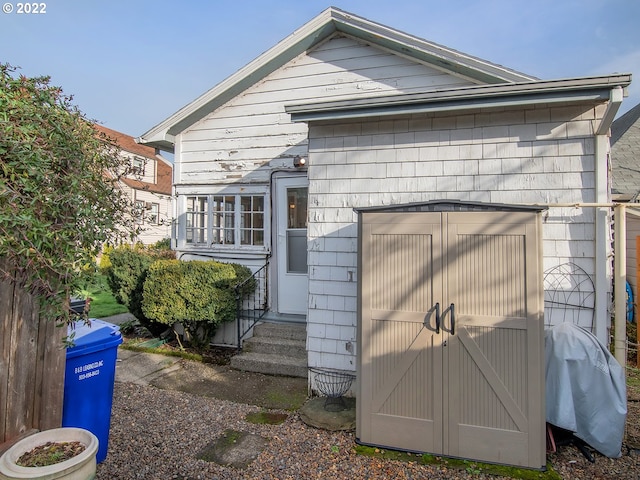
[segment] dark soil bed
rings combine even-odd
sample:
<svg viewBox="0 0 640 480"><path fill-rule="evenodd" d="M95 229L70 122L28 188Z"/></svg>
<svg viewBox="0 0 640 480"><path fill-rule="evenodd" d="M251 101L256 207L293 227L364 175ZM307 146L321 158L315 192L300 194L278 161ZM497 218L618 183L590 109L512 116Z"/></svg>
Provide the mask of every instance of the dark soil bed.
<svg viewBox="0 0 640 480"><path fill-rule="evenodd" d="M236 348L219 346L198 347L194 346L187 342L179 341L172 332L167 334L165 339L166 343L159 345L153 345L154 342L148 342L152 345L146 346L144 343L154 339L145 328L137 327L123 332L124 347L132 349L147 349L152 350L157 353L163 353L168 355L177 356L209 364L218 365L228 365L232 357L238 353Z"/></svg>
<svg viewBox="0 0 640 480"><path fill-rule="evenodd" d="M48 442L42 445L36 447L20 456L16 463L20 466L27 467L42 467L56 464L70 459L83 452L86 448L85 444L76 441L72 442Z"/></svg>

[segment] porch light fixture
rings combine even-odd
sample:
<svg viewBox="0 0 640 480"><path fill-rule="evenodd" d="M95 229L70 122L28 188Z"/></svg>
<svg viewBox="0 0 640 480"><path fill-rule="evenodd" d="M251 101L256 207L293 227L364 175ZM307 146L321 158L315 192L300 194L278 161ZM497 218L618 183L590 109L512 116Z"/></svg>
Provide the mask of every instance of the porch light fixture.
<svg viewBox="0 0 640 480"><path fill-rule="evenodd" d="M299 168L303 167L305 166L307 161L306 157L304 157L299 155L295 157L294 156L293 163L294 167Z"/></svg>

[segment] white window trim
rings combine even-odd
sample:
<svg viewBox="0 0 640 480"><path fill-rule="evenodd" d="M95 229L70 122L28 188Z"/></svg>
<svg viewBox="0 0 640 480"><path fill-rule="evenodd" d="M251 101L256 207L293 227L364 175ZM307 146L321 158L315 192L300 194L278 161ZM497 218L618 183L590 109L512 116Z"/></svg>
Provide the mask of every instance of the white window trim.
<svg viewBox="0 0 640 480"><path fill-rule="evenodd" d="M156 226L160 224L160 204L156 202L146 202L145 205L145 210L146 208L146 203L150 203L151 207L148 211L146 218L147 219L149 224L152 225ZM155 221L152 221L152 218L153 208L155 205L156 209L155 213L156 217Z"/></svg>
<svg viewBox="0 0 640 480"><path fill-rule="evenodd" d="M178 232L177 246L179 250L219 252L243 252L264 253L270 251L271 235L271 227L270 196L266 187L246 186L248 187L240 187L220 189L199 189L191 188L185 189L179 194L176 202L179 209L177 234ZM241 221L240 198L244 196L254 196L262 197L264 201L263 208L263 232L264 238L263 245L241 245ZM213 197L234 196L234 244L217 244L212 242L214 228L213 223ZM207 197L207 243L199 244L187 243L187 225L186 218L188 197Z"/></svg>
<svg viewBox="0 0 640 480"><path fill-rule="evenodd" d="M131 175L136 176L144 176L146 171L147 159L143 157L137 156L133 156L130 163L131 169Z"/></svg>
<svg viewBox="0 0 640 480"><path fill-rule="evenodd" d="M145 203L144 201L139 199L135 199L134 202L134 214L133 216L136 223L140 224L144 224L145 207Z"/></svg>

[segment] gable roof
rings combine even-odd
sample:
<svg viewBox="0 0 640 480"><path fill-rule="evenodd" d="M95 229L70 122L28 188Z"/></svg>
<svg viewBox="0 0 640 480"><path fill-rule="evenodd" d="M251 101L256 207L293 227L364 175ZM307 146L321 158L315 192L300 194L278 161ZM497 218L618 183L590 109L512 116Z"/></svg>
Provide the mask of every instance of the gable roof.
<svg viewBox="0 0 640 480"><path fill-rule="evenodd" d="M465 78L477 84L493 84L534 81L536 78L405 33L335 8L330 7L238 71L150 130L139 137L137 141L163 150L172 151L175 136L300 54L337 33L342 33L379 47Z"/></svg>
<svg viewBox="0 0 640 480"><path fill-rule="evenodd" d="M615 145L620 138L625 135L628 130L635 125L635 129L640 128L638 121L640 118L640 104L638 104L613 122L611 132L611 140L610 138L611 145ZM629 133L634 136L638 136L638 132L633 133L633 131Z"/></svg>
<svg viewBox="0 0 640 480"><path fill-rule="evenodd" d="M172 179L172 166L166 159L157 154L154 148L137 143L133 137L100 125L94 124L95 129L104 134L109 138L113 139L121 150L152 160L156 162L156 182L154 183L141 181L136 179L126 177L122 177L122 181L131 188L138 190L143 190L166 195L171 195Z"/></svg>
<svg viewBox="0 0 640 480"><path fill-rule="evenodd" d="M640 194L640 103L612 123L611 134L612 188L613 199L625 201L631 200L635 201Z"/></svg>
<svg viewBox="0 0 640 480"><path fill-rule="evenodd" d="M99 132L103 133L108 137L116 141L117 145L124 151L155 160L157 157L155 148L137 143L133 137L118 131L106 127L101 125L94 124L94 126Z"/></svg>

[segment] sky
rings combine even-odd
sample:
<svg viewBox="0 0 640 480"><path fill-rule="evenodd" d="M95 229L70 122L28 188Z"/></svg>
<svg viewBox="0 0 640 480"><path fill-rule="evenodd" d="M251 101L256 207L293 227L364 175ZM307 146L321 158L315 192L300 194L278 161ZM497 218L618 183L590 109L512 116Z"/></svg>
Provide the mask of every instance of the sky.
<svg viewBox="0 0 640 480"><path fill-rule="evenodd" d="M37 3L39 13L17 13L33 9L34 3L24 4L11 0L0 0L0 62L20 67L19 73L29 76L51 75L51 83L62 88L87 117L107 127L136 137L144 133L263 53L328 7L332 6L416 36L545 80L571 78L617 73L632 73L634 78L618 115L640 102L640 0L246 0L48 0Z"/></svg>

